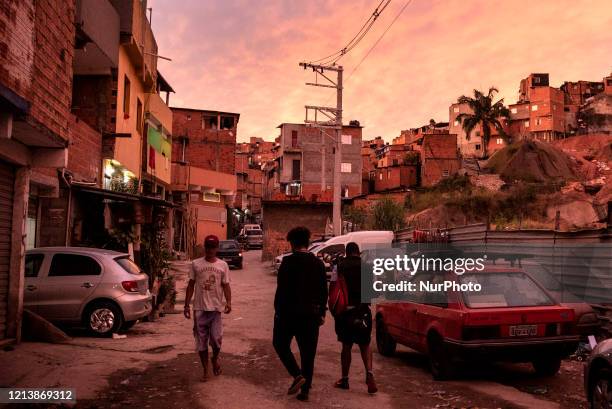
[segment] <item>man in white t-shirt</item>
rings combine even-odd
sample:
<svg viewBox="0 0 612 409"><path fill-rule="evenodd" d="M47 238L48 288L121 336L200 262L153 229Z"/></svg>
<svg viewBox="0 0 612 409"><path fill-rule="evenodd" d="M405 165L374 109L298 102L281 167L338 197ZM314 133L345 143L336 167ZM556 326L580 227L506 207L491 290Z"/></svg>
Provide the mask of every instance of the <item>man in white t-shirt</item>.
<svg viewBox="0 0 612 409"><path fill-rule="evenodd" d="M196 348L199 354L203 369L202 381L206 381L208 377L208 343L212 349L211 363L214 375L221 375L219 356L222 340L222 323L221 312L230 313L231 309L231 294L229 268L226 262L216 257L220 239L213 235L208 235L204 241L205 257L193 260L189 276L189 281L186 294L184 314L187 319L191 319L190 302L194 295L193 309L194 329L194 335L196 342Z"/></svg>

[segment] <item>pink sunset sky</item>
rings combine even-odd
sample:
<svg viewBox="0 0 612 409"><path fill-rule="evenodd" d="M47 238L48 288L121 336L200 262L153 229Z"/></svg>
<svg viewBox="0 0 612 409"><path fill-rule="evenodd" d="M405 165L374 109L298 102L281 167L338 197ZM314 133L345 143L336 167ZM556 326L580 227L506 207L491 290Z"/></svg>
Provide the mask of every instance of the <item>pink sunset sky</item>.
<svg viewBox="0 0 612 409"><path fill-rule="evenodd" d="M364 139L381 135L389 141L403 129L424 125L431 118L441 122L448 121L448 107L458 96L495 85L507 104L515 102L520 79L532 72L549 72L552 86L558 86L567 80L600 80L612 71L612 4L610 0L592 1L557 0L529 1L413 0L363 64L345 81L344 120L358 119L364 127ZM368 18L380 0L148 0L153 10L152 23L161 55L172 58L172 63L160 60L159 69L177 92L171 96L171 105L176 106L236 112L241 114L238 130L238 141L246 141L252 135L271 140L278 135L277 125L283 122L304 122L304 104L334 104L333 91L304 85L313 79L313 74L298 67L300 61L316 60L341 48ZM348 75L404 5L405 0L393 0L361 44L340 61Z"/></svg>

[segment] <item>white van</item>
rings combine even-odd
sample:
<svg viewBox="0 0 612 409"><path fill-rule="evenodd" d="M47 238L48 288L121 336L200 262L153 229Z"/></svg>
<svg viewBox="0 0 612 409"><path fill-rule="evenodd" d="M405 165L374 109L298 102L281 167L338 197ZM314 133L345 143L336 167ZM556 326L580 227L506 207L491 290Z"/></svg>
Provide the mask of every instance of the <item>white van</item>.
<svg viewBox="0 0 612 409"><path fill-rule="evenodd" d="M346 245L351 242L355 242L359 247L360 251L371 249L382 246L391 246L395 234L391 231L357 231L334 237L309 250L317 256L321 256L328 254L344 253Z"/></svg>

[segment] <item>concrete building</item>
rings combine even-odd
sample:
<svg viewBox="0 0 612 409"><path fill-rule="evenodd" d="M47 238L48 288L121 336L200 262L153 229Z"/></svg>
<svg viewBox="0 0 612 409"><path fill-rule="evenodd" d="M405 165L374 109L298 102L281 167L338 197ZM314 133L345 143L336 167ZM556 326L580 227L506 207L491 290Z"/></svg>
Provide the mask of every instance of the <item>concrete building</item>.
<svg viewBox="0 0 612 409"><path fill-rule="evenodd" d="M192 256L200 250L206 235L214 234L223 239L232 235L235 218L229 209L233 208L235 195L237 191L236 162L236 137L239 114L216 111L173 107L172 180L172 189L175 203L179 206L175 213L174 236L175 248Z"/></svg>
<svg viewBox="0 0 612 409"><path fill-rule="evenodd" d="M263 196L265 200L303 200L317 202L331 202L333 194L333 174L334 162L332 138L319 129L301 124L284 123L279 125L280 135L275 164L266 166L266 173L263 184L264 188ZM362 126L356 125L343 125L342 134L341 182L343 198L349 198L361 194L362 186L362 160L361 156L362 136Z"/></svg>
<svg viewBox="0 0 612 409"><path fill-rule="evenodd" d="M453 103L449 108L449 124L448 129L451 134L457 134L457 145L460 152L464 157L475 158L483 158L485 151L483 144L482 131L482 125L478 124L472 131L469 138L462 125L456 118L463 113L472 114L471 108L466 104ZM487 147L487 154L490 156L496 151L506 146L504 139L500 137L499 132L492 126L491 135Z"/></svg>

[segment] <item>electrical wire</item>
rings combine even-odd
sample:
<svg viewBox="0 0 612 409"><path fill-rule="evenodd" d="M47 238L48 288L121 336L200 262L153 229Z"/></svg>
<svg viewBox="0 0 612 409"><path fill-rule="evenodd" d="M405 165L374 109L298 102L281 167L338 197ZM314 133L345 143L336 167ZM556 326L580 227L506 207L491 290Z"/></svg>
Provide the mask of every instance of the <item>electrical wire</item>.
<svg viewBox="0 0 612 409"><path fill-rule="evenodd" d="M374 49L394 24L409 5L411 4L412 0L408 0L400 10L399 12L383 32L381 35L370 48L359 62L349 73L345 81L349 79L354 73L368 57Z"/></svg>
<svg viewBox="0 0 612 409"><path fill-rule="evenodd" d="M359 44L364 37L368 34L375 22L392 0L381 0L380 2L368 19L350 41L341 49L332 54L317 60L310 61L311 64L329 65L334 64Z"/></svg>

